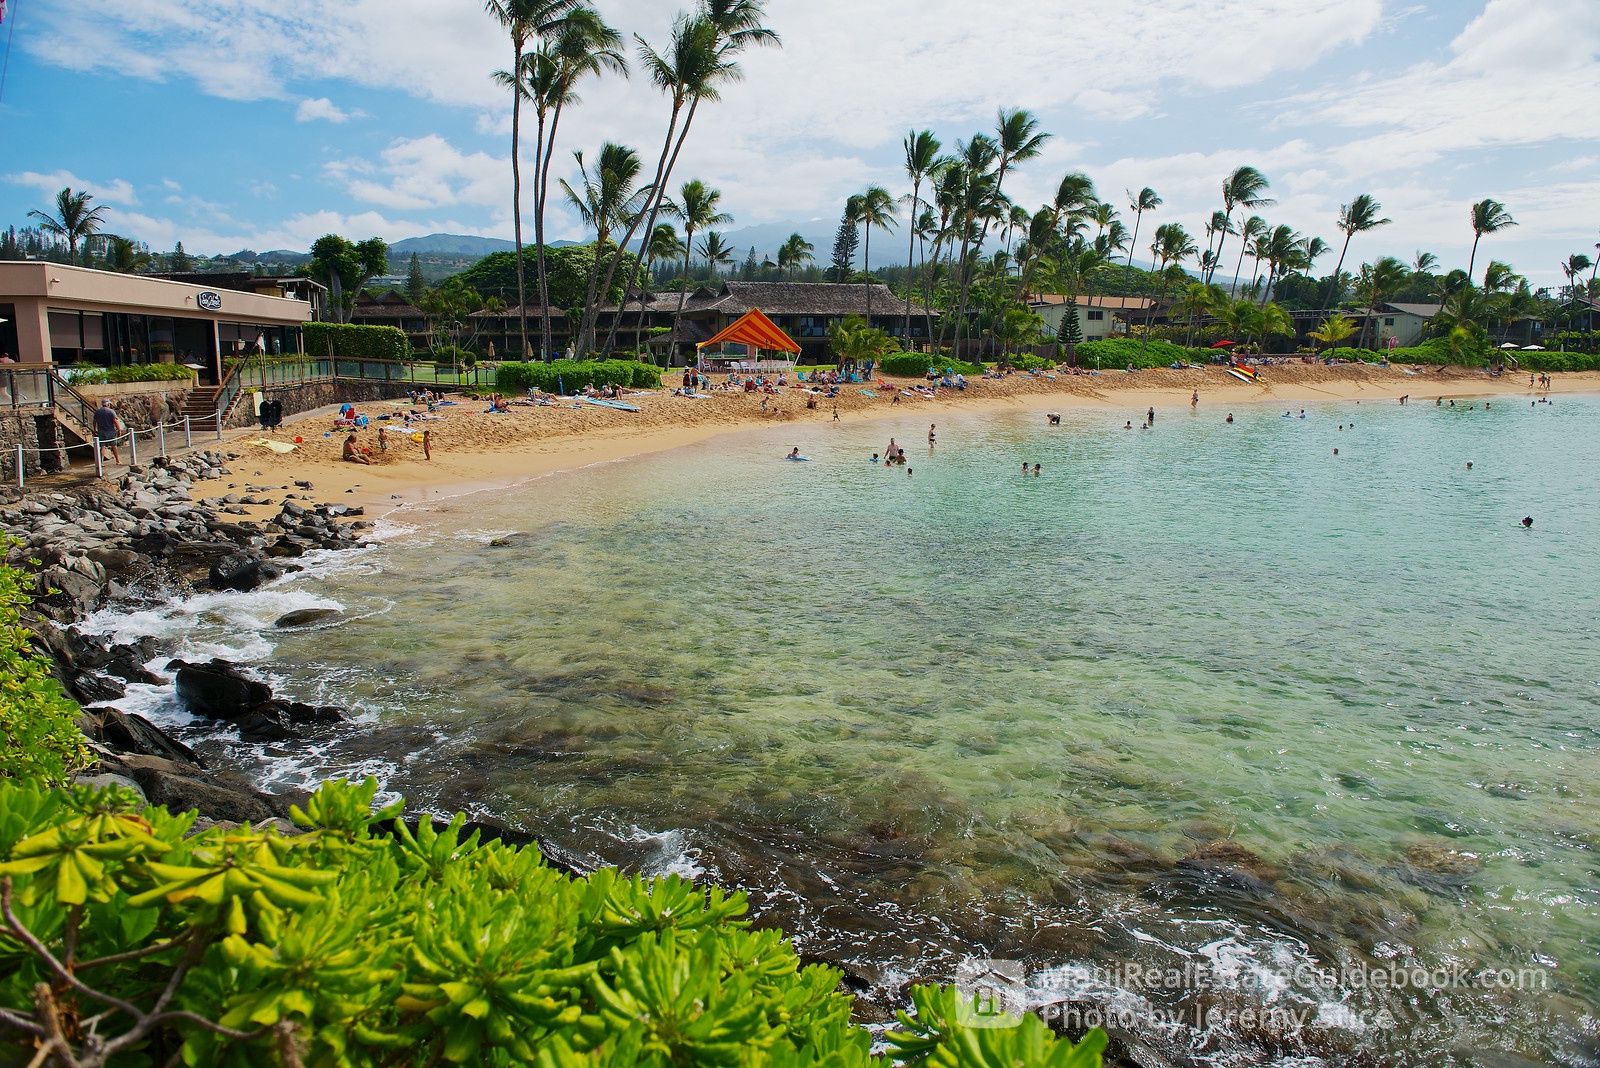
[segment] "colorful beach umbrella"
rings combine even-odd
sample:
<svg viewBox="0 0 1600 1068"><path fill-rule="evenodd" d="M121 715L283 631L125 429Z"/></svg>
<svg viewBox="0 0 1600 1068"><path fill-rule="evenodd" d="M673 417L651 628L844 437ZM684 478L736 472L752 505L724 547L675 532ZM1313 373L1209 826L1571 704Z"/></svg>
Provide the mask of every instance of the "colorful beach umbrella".
<svg viewBox="0 0 1600 1068"><path fill-rule="evenodd" d="M1237 343L1231 340L1220 340L1209 347L1214 348L1224 348L1237 345Z"/></svg>

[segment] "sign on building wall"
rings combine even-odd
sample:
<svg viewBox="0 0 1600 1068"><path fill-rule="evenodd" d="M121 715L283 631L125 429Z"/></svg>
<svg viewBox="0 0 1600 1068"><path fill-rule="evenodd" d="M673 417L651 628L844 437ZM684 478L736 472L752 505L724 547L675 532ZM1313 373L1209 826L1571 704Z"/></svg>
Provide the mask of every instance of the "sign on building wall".
<svg viewBox="0 0 1600 1068"><path fill-rule="evenodd" d="M203 310L213 312L222 310L222 300L220 294L212 291L205 291L198 294L196 299L198 307Z"/></svg>

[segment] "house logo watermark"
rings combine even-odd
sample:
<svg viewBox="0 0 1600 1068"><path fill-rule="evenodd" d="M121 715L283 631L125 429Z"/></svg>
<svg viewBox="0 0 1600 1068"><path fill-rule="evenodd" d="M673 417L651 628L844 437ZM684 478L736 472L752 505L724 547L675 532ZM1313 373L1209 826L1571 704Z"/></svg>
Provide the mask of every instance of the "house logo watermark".
<svg viewBox="0 0 1600 1068"><path fill-rule="evenodd" d="M1002 1028L1016 1026L1019 1017L1028 1011L1029 1004L1026 968L1022 961L1003 959L978 959L961 962L955 974L956 987L962 996L959 1000L959 1023L974 1028Z"/></svg>

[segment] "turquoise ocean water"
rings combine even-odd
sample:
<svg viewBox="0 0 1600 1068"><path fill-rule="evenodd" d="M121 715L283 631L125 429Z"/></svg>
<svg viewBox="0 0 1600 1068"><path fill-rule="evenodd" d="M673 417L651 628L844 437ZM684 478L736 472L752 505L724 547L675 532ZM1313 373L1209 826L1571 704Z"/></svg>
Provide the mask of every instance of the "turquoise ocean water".
<svg viewBox="0 0 1600 1068"><path fill-rule="evenodd" d="M1037 412L940 418L938 450L926 448L926 421L751 432L408 512L379 549L325 563L257 595L210 597L106 624L184 636L191 650L269 661L284 690L361 710L360 719L301 746L260 748L204 739L205 750L280 784L369 771L420 806L481 812L535 830L572 859L703 875L746 888L762 916L878 987L952 975L974 957L1023 961L1032 1003L1104 1012L1150 1064L1600 1064L1600 676L1598 400L1561 397L1552 406L1520 400L1308 405L1303 421L1268 407L1160 411L1153 430L1121 430L1134 411L1068 411L1055 429ZM340 624L298 633L263 626L288 607L335 603L348 613ZM868 463L893 433L907 450L913 474ZM203 740L179 712L156 702L150 713ZM779 460L795 444L813 463ZM1392 991L1394 974L1428 977Z"/></svg>

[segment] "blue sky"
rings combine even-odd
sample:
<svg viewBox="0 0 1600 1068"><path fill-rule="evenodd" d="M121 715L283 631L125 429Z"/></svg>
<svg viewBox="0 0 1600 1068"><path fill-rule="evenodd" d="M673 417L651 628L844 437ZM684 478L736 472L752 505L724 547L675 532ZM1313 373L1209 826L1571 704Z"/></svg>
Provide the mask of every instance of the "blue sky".
<svg viewBox="0 0 1600 1068"><path fill-rule="evenodd" d="M1393 224L1354 240L1349 262L1432 250L1448 267L1465 266L1471 239L1467 206L1486 195L1504 201L1520 226L1485 239L1478 260L1505 259L1540 285L1559 282L1557 263L1600 242L1600 2L1592 0L911 0L768 0L769 20L785 47L746 54L745 79L701 111L673 182L699 176L720 189L738 227L773 222L829 232L846 196L873 182L904 193L899 144L908 128L932 127L947 144L991 126L997 107L1029 107L1053 136L1043 155L1006 180L1015 200L1037 207L1067 170L1086 170L1103 197L1125 208L1124 188L1152 185L1166 202L1141 228L1142 245L1156 222L1179 221L1198 234L1228 170L1249 163L1268 175L1277 204L1262 214L1336 244L1338 207L1361 191L1376 195ZM509 63L509 47L475 0L47 0L12 0L0 37L13 51L0 109L0 222L19 222L64 184L91 190L107 205L110 227L165 250L179 239L193 252L303 248L325 231L392 240L437 231L510 237L509 103L487 75ZM653 161L668 109L643 79L589 82L564 127L558 160L611 139L636 146ZM659 0L599 0L600 11L623 32L663 42L676 6ZM552 222L551 237L582 238L575 220L564 212ZM874 259L898 244L874 235Z"/></svg>

